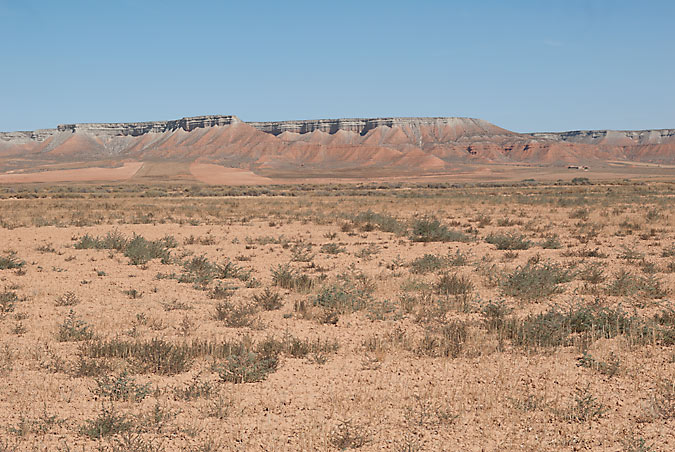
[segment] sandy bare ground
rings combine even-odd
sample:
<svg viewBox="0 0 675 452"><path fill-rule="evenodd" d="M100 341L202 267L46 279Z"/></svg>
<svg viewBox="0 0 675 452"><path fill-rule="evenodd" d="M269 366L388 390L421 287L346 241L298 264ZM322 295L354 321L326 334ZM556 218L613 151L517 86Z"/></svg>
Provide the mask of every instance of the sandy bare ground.
<svg viewBox="0 0 675 452"><path fill-rule="evenodd" d="M143 197L83 192L83 199L7 198L0 205L0 297L0 451L170 452L175 451L533 451L670 452L675 449L675 209L672 183L569 185L389 190L352 196L282 187L296 196L153 198L148 191L185 192L174 187L144 186ZM268 373L251 380L231 379L232 368L259 372L264 355L260 343L278 352L278 362ZM434 216L450 236L418 242L413 234L425 216ZM575 311L574 329L557 342L560 316ZM158 245L167 254L140 262L132 260ZM549 292L524 295L509 290L518 282L519 291L554 284ZM218 349L227 343L243 346L246 354ZM494 237L521 245L499 250ZM128 353L129 344L147 347L144 354ZM183 362L180 349L192 354Z"/></svg>
<svg viewBox="0 0 675 452"><path fill-rule="evenodd" d="M69 182L108 181L123 181L133 177L136 172L143 166L143 162L126 162L123 166L116 168L105 168L99 167L76 169L47 171L31 173L4 173L0 174L0 183L46 183Z"/></svg>
<svg viewBox="0 0 675 452"><path fill-rule="evenodd" d="M228 168L220 165L197 163L190 164L190 173L198 180L207 184L220 185L261 185L275 183L272 179L259 175L247 170L236 168Z"/></svg>

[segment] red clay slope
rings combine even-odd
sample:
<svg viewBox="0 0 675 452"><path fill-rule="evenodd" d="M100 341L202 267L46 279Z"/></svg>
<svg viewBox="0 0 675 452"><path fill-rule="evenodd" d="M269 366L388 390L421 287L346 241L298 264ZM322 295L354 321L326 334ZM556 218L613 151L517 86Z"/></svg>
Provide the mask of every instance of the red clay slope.
<svg viewBox="0 0 675 452"><path fill-rule="evenodd" d="M0 134L0 158L16 167L28 167L40 164L103 160L170 161L211 163L256 171L318 171L322 172L376 169L415 174L425 174L448 170L461 163L526 163L540 165L593 164L605 161L623 160L656 163L675 163L675 131L611 132L578 132L530 134L519 134L498 127L485 121L467 118L402 118L296 121L273 123L243 123L235 117L198 117L169 122L125 124L89 124L61 126L56 130ZM191 126L181 128L181 121Z"/></svg>

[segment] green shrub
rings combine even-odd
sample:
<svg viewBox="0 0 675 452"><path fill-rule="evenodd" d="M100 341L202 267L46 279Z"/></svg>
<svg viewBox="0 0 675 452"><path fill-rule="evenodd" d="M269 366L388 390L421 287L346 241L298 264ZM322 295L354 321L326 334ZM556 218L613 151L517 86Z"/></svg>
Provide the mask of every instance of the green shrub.
<svg viewBox="0 0 675 452"><path fill-rule="evenodd" d="M670 338L671 331L656 324L627 314L620 308L615 309L594 305L589 306L572 306L566 311L562 311L558 307L554 307L545 312L519 319L512 318L502 323L504 335L512 340L514 345L526 348L551 347L571 344L574 338L585 338L592 341L601 338L611 338L621 335L625 336L635 343L649 343L661 339L665 344Z"/></svg>
<svg viewBox="0 0 675 452"><path fill-rule="evenodd" d="M241 267L234 262L226 258L223 263L217 264L216 268L216 272L215 276L219 279L237 279L244 282L251 280L252 270L250 269L246 269Z"/></svg>
<svg viewBox="0 0 675 452"><path fill-rule="evenodd" d="M161 239L153 241L149 241L142 236L134 234L131 239L127 239L124 235L117 231L108 232L103 238L93 236L86 234L77 241L74 246L77 249L107 249L121 251L124 255L130 259L130 263L134 265L143 265L153 259L160 258L165 262L169 259L170 255L169 249L174 248L178 245L177 241L171 236L166 236Z"/></svg>
<svg viewBox="0 0 675 452"><path fill-rule="evenodd" d="M409 265L411 269L411 273L422 274L436 271L446 267L448 265L447 258L430 254L425 254L425 255L412 261Z"/></svg>
<svg viewBox="0 0 675 452"><path fill-rule="evenodd" d="M443 325L437 333L427 332L420 342L417 346L416 351L419 355L434 357L444 357L455 358L459 356L465 345L468 335L468 328L464 322L454 321L447 324Z"/></svg>
<svg viewBox="0 0 675 452"><path fill-rule="evenodd" d="M353 424L351 420L340 421L340 422L335 429L330 432L329 439L330 444L338 450L357 449L362 447L368 444L372 441L370 433L368 432L360 426Z"/></svg>
<svg viewBox="0 0 675 452"><path fill-rule="evenodd" d="M286 333L281 340L269 337L258 344L256 348L256 352L266 355L283 354L295 358L304 358L311 354L318 354L323 355L336 352L340 346L336 341L322 340L318 339L314 340L302 340Z"/></svg>
<svg viewBox="0 0 675 452"><path fill-rule="evenodd" d="M149 341L138 341L134 342L117 339L106 341L94 341L83 344L80 351L83 356L91 358L117 358L131 360L134 370L146 373L155 373L161 375L174 375L189 370L193 356L200 355L197 351L188 347L175 345L164 340L155 338Z"/></svg>
<svg viewBox="0 0 675 452"><path fill-rule="evenodd" d="M572 280L573 276L571 272L556 264L551 263L535 264L529 262L524 266L519 266L510 274L508 274L501 280L500 287L504 295L511 296L523 299L540 299L561 292L560 284L568 282Z"/></svg>
<svg viewBox="0 0 675 452"><path fill-rule="evenodd" d="M548 234L545 238L545 240L541 243L541 247L545 249L559 249L563 246L562 245L557 234Z"/></svg>
<svg viewBox="0 0 675 452"><path fill-rule="evenodd" d="M92 392L96 395L103 398L107 398L112 401L131 401L138 402L144 399L151 392L151 383L143 385L137 384L133 378L129 376L128 372L124 371L116 376L107 375L96 378L95 381L97 386Z"/></svg>
<svg viewBox="0 0 675 452"><path fill-rule="evenodd" d="M253 301L264 310L268 311L280 309L283 305L283 300L282 296L278 293L267 288L262 292L253 296Z"/></svg>
<svg viewBox="0 0 675 452"><path fill-rule="evenodd" d="M341 253L346 252L346 248L342 247L335 243L327 243L321 246L321 252L325 254L327 254L336 255Z"/></svg>
<svg viewBox="0 0 675 452"><path fill-rule="evenodd" d="M234 383L251 383L265 380L269 374L275 371L279 363L278 354L274 353L261 353L243 346L237 348L226 358L224 362L214 367L222 381Z"/></svg>
<svg viewBox="0 0 675 452"><path fill-rule="evenodd" d="M205 256L196 256L183 262L183 270L181 275L178 279L179 282L184 283L193 283L196 288L206 289L215 277L216 270L216 266L209 261Z"/></svg>
<svg viewBox="0 0 675 452"><path fill-rule="evenodd" d="M523 320L511 319L505 323L505 331L506 335L512 342L516 346L527 348L548 347L553 347L567 344L568 338L570 333L569 328L566 328L566 316L555 308L546 312L529 316Z"/></svg>
<svg viewBox="0 0 675 452"><path fill-rule="evenodd" d="M100 412L97 418L87 421L80 429L81 434L93 440L126 432L133 428L133 422L125 415L120 415L115 412L112 402L108 408L103 404Z"/></svg>
<svg viewBox="0 0 675 452"><path fill-rule="evenodd" d="M279 264L277 267L272 269L272 279L274 285L282 288L299 292L309 292L315 285L315 280L307 275L305 274L300 274L289 265L291 264Z"/></svg>
<svg viewBox="0 0 675 452"><path fill-rule="evenodd" d="M183 272L177 280L182 283L193 283L194 287L205 291L214 279L238 279L242 281L248 281L251 277L252 270L247 270L242 268L232 261L227 259L221 264L212 263L204 256L197 256L183 262Z"/></svg>
<svg viewBox="0 0 675 452"><path fill-rule="evenodd" d="M578 272L578 277L582 280L592 284L599 284L605 280L604 270L605 266L599 263L590 263Z"/></svg>
<svg viewBox="0 0 675 452"><path fill-rule="evenodd" d="M92 339L94 335L90 328L92 328L87 323L77 318L75 312L71 309L68 315L62 324L60 324L57 334L57 339L59 342L76 341L83 341Z"/></svg>
<svg viewBox="0 0 675 452"><path fill-rule="evenodd" d="M491 301L484 305L481 310L481 314L485 328L490 332L500 331L503 327L507 316L511 311L506 305L502 299L496 302Z"/></svg>
<svg viewBox="0 0 675 452"><path fill-rule="evenodd" d="M150 241L138 235L134 235L124 248L123 254L130 259L130 263L134 265L143 265L153 259L159 258L166 262L170 255L169 248L176 246L173 238L168 237L154 241Z"/></svg>
<svg viewBox="0 0 675 452"><path fill-rule="evenodd" d="M182 387L174 387L172 393L177 400L190 401L200 398L209 398L217 393L217 388L212 382L199 380L199 375L197 375L188 383Z"/></svg>
<svg viewBox="0 0 675 452"><path fill-rule="evenodd" d="M487 243L495 245L498 250L524 250L530 248L532 242L526 239L525 235L513 232L506 234L497 234L491 233L484 239Z"/></svg>
<svg viewBox="0 0 675 452"><path fill-rule="evenodd" d="M291 252L292 255L291 260L294 262L311 262L315 255L311 252L312 246L311 244L297 243L292 247Z"/></svg>
<svg viewBox="0 0 675 452"><path fill-rule="evenodd" d="M3 292L0 292L0 314L10 313L14 311L15 305L19 300L18 294L14 291L5 289Z"/></svg>
<svg viewBox="0 0 675 452"><path fill-rule="evenodd" d="M111 249L121 251L126 247L129 241L123 234L116 230L108 233L102 238L89 235L88 233L83 236L75 243L74 248L77 249Z"/></svg>
<svg viewBox="0 0 675 452"><path fill-rule="evenodd" d="M458 295L470 293L474 288L472 281L466 276L454 274L442 274L435 286L434 285L436 292L442 295Z"/></svg>
<svg viewBox="0 0 675 452"><path fill-rule="evenodd" d="M409 237L411 241L416 242L466 242L470 241L470 237L460 231L450 229L434 217L424 217L413 221L412 226L412 230Z"/></svg>
<svg viewBox="0 0 675 452"><path fill-rule="evenodd" d="M25 265L25 261L22 260L17 257L15 252L11 251L5 255L0 257L0 270L9 269L17 269L22 267Z"/></svg>
<svg viewBox="0 0 675 452"><path fill-rule="evenodd" d="M254 306L248 305L235 305L226 300L224 300L217 304L216 308L215 319L223 322L225 326L232 328L237 328L251 326L254 321L253 315L257 312Z"/></svg>
<svg viewBox="0 0 675 452"><path fill-rule="evenodd" d="M597 420L603 416L607 412L607 408L597 401L597 400L591 393L588 387L582 389L578 388L576 389L573 403L564 410L558 413L560 418L566 421L577 422L588 422Z"/></svg>
<svg viewBox="0 0 675 452"><path fill-rule="evenodd" d="M571 182L572 184L577 185L590 185L591 183L590 179L585 177L576 177L571 180Z"/></svg>
<svg viewBox="0 0 675 452"><path fill-rule="evenodd" d="M324 286L316 296L313 301L313 306L319 306L329 311L341 314L354 312L364 308L370 300L370 293L362 288L349 281L343 281Z"/></svg>
<svg viewBox="0 0 675 452"><path fill-rule="evenodd" d="M631 296L640 295L651 298L663 298L668 295L668 290L662 286L661 281L653 275L646 277L635 275L626 270L622 269L615 276L614 280L606 286L605 290L608 295L615 296Z"/></svg>
<svg viewBox="0 0 675 452"><path fill-rule="evenodd" d="M398 234L402 234L406 229L404 225L395 218L386 214L376 213L370 210L358 214L352 218L352 223L360 227L364 231L371 231L377 228L378 229L384 232L389 232Z"/></svg>

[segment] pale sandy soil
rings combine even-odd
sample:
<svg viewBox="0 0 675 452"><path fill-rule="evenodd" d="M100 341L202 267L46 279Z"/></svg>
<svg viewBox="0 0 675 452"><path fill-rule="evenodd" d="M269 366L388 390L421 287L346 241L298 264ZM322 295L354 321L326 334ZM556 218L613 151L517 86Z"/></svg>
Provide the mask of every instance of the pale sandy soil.
<svg viewBox="0 0 675 452"><path fill-rule="evenodd" d="M116 168L87 168L63 170L57 170L29 173L0 173L0 183L14 184L21 183L45 183L68 182L97 181L123 181L132 177L142 166L144 162L126 162L123 166Z"/></svg>
<svg viewBox="0 0 675 452"><path fill-rule="evenodd" d="M276 183L273 180L256 174L250 171L237 168L228 168L220 165L199 163L192 163L190 166L190 173L199 181L207 184L220 185L254 185Z"/></svg>
<svg viewBox="0 0 675 452"><path fill-rule="evenodd" d="M594 181L627 178L634 180L671 180L675 175L675 166L613 161L597 166L591 166L588 171L569 169L565 167L528 164L475 164L459 163L448 170L424 173L422 169L413 165L406 171L375 167L342 169L328 168L321 169L299 166L285 170L256 168L252 171L238 168L231 168L216 164L185 161L148 160L143 162L128 162L119 167L106 167L114 162L109 160L97 162L51 163L43 165L40 171L34 171L35 161L0 160L0 168L18 168L0 174L0 184L87 182L105 181L146 183L185 182L227 186L312 183L317 184L388 182L439 182L462 183L517 182L530 179L540 182L569 181L575 178L587 178Z"/></svg>
<svg viewBox="0 0 675 452"><path fill-rule="evenodd" d="M303 195L291 198L3 200L0 206L0 258L12 251L25 263L21 268L0 270L0 292L14 292L18 299L0 317L0 451L26 450L55 451L299 450L480 451L675 451L675 388L670 413L656 410L668 395L660 386L675 382L675 349L659 339L637 344L629 334L573 340L567 345L526 349L486 330L484 312L489 303L502 300L515 320L548 310L552 305L619 307L644 319L674 306L675 278L675 193L671 184L624 187L561 187L550 193L523 187L486 192L476 189L474 198L453 190L358 197ZM85 341L58 341L57 336L70 311L100 340L189 342L260 341L270 337L336 342L339 348L295 357L282 351L277 369L260 382L226 383L216 369L226 358L204 355L173 376L140 371L134 359L98 359L111 367L95 376L83 376L76 370ZM531 262L556 264L576 272L595 262L604 271L604 281L589 285L576 276L556 293L537 299L520 299L491 282ZM152 241L171 235L177 242L170 259L134 266L120 250L74 248L84 234L101 237L115 230L129 239L136 233ZM383 232L376 224L353 220L368 209L398 219L406 228L418 216L433 215L452 230L461 230L473 238L467 242L412 242L406 233ZM366 281L373 291L358 310L340 313L336 324L321 322L325 311L313 304L324 289L344 281ZM254 298L268 288L282 297L281 309L250 312L251 325L234 327L214 317L222 300L211 298L211 291L218 283L232 288L232 306L256 305ZM220 265L229 262L252 273L247 281L234 278L214 279L205 290L180 280L184 262L201 255ZM665 295L612 296L606 289L621 271L658 280ZM96 392L102 377L119 377L125 369L133 384L152 386L142 401L116 400ZM110 406L129 423L126 433L91 439L82 429ZM454 356L432 356L442 330L457 321L468 330ZM302 291L275 286L273 271L284 265L318 281L312 290ZM484 239L491 234L521 233L533 243L528 250L500 251ZM454 257L459 252L467 261L423 274L415 273L411 262L423 256ZM464 277L473 284L465 298L439 294L435 288L444 273ZM597 416L573 420L576 393L591 397L587 410L598 409ZM187 400L176 391L195 381L210 388L210 393ZM603 364L618 362L615 371L579 364L584 351ZM550 233L556 233L562 247L548 250L540 245ZM57 301L70 291L79 303L57 307ZM49 226L11 226L11 220L21 224L54 224ZM123 292L133 289L142 295L134 299Z"/></svg>

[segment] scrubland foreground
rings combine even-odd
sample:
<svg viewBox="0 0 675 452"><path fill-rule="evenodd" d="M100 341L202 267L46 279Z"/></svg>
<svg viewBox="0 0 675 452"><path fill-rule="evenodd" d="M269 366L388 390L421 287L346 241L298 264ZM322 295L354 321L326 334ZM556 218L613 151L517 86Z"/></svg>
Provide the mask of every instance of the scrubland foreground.
<svg viewBox="0 0 675 452"><path fill-rule="evenodd" d="M380 185L270 187L140 186L0 187L0 451L205 451L227 450L556 451L581 450L643 452L675 449L675 183L592 183L577 179L575 184L517 184L509 186Z"/></svg>

